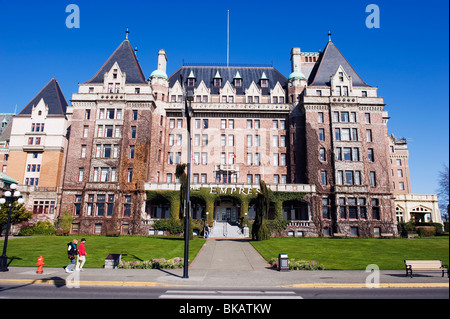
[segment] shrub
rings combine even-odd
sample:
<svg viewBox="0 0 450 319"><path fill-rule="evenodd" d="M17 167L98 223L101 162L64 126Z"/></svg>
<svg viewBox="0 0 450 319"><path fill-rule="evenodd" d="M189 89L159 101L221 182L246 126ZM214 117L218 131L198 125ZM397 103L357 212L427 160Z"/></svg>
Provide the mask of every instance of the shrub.
<svg viewBox="0 0 450 319"><path fill-rule="evenodd" d="M291 270L323 270L324 266L317 261L307 261L301 260L289 259L289 263L288 261L290 271ZM272 258L269 260L269 264L274 268L278 268L278 259L276 258Z"/></svg>
<svg viewBox="0 0 450 319"><path fill-rule="evenodd" d="M171 234L180 234L184 232L184 226L180 220L172 219L174 218L170 218L168 219L163 219L155 221L153 225L154 229L167 231Z"/></svg>
<svg viewBox="0 0 450 319"><path fill-rule="evenodd" d="M164 258L156 259L152 259L144 261L121 261L118 266L119 269L170 269L183 268L184 264L184 259L179 257L178 257L167 260Z"/></svg>
<svg viewBox="0 0 450 319"><path fill-rule="evenodd" d="M20 236L45 235L54 235L56 231L56 230L51 222L47 221L43 222L39 221L33 226L28 228L22 228L19 233Z"/></svg>

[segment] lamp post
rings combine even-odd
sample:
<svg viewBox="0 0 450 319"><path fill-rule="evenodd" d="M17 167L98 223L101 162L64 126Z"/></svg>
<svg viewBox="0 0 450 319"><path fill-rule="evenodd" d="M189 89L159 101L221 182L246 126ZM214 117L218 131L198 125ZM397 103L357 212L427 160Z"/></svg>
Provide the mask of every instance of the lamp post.
<svg viewBox="0 0 450 319"><path fill-rule="evenodd" d="M185 214L185 229L184 238L185 242L183 278L189 278L188 274L189 258L189 245L190 223L191 208L190 197L191 168L191 118L193 115L193 110L191 104L194 99L194 95L192 90L188 90L187 94L183 88L184 99L185 103L185 107L182 113L186 116L187 122L187 174L186 191ZM184 84L182 75L180 74L181 82L184 88Z"/></svg>
<svg viewBox="0 0 450 319"><path fill-rule="evenodd" d="M11 184L10 186L11 192L10 190L4 191L4 197L0 199L0 205L4 205L7 201L9 205L7 224L4 243L2 256L0 256L0 272L4 272L8 271L7 257L6 253L7 249L8 239L11 221L12 205L16 198L19 199L16 201L20 204L24 204L24 199L20 197L21 195L19 191L15 191L17 184Z"/></svg>

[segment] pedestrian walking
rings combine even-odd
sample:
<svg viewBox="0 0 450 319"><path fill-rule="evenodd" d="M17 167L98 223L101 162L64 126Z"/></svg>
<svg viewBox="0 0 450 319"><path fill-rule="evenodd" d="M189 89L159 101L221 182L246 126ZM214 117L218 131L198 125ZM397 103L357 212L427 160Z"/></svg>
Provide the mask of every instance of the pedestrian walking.
<svg viewBox="0 0 450 319"><path fill-rule="evenodd" d="M68 252L68 257L70 261L69 265L66 267L65 271L68 273L72 273L74 269L73 269L76 262L77 248L78 241L77 239L73 239L73 241L69 243L68 242L67 254Z"/></svg>
<svg viewBox="0 0 450 319"><path fill-rule="evenodd" d="M78 253L76 270L83 271L84 271L83 267L86 261L86 257L85 242L86 242L85 238L82 238L80 243L78 247Z"/></svg>

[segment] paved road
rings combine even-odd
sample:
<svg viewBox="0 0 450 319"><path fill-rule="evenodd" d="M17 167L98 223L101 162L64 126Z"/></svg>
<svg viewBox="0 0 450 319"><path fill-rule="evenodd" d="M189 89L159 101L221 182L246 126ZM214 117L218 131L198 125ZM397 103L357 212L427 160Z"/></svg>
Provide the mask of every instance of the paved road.
<svg viewBox="0 0 450 319"><path fill-rule="evenodd" d="M277 301L278 300L319 299L449 299L449 288L380 288L376 289L358 288L347 289L343 288L301 288L285 289L273 288L261 289L239 288L234 289L219 287L214 287L206 289L154 287L120 287L86 286L79 288L69 288L65 286L30 284L21 285L13 284L0 284L0 299L66 299L165 299L190 300L200 299L237 300L244 299Z"/></svg>

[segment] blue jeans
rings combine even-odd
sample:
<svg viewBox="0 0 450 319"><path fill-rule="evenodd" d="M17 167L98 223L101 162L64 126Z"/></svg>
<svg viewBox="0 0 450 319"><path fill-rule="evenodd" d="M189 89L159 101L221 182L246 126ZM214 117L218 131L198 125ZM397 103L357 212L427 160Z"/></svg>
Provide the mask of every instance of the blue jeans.
<svg viewBox="0 0 450 319"><path fill-rule="evenodd" d="M73 260L72 258L70 264L66 267L66 271L71 271L75 270L73 268L75 264L76 260L74 257Z"/></svg>

